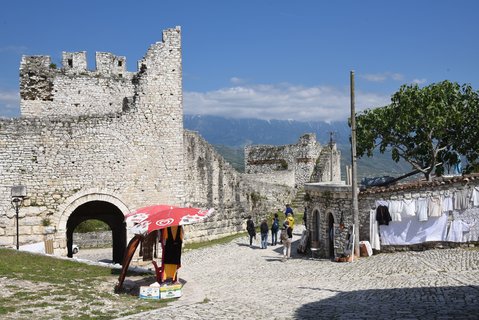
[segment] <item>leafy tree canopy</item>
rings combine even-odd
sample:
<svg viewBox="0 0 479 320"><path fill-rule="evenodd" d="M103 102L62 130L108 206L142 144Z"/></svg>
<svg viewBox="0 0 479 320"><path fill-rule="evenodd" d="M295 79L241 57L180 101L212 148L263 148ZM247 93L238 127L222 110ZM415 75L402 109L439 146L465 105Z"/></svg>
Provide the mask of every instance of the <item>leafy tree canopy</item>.
<svg viewBox="0 0 479 320"><path fill-rule="evenodd" d="M429 181L434 170L438 174L442 174L446 169L459 163L461 155L467 159L467 166L463 169L467 172L479 169L479 92L472 89L470 85L461 85L447 81L443 81L421 88L417 85L403 85L391 98L391 103L385 107L365 110L356 115L357 128L356 132L358 156L371 156L377 147L382 154L387 150L391 150L393 160L397 162L401 157L426 176Z"/></svg>

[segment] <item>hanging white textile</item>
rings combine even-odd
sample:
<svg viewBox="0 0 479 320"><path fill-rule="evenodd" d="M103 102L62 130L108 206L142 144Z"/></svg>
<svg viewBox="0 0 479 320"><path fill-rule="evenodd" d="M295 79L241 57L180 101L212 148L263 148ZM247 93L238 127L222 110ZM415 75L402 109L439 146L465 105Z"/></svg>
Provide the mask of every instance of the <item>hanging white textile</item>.
<svg viewBox="0 0 479 320"><path fill-rule="evenodd" d="M473 202L473 206L475 207L479 206L479 186L475 186L472 191L471 200Z"/></svg>
<svg viewBox="0 0 479 320"><path fill-rule="evenodd" d="M465 242L464 235L464 233L469 231L471 226L467 223L463 221L459 220L455 220L451 222L451 223L447 237L447 241L456 242Z"/></svg>
<svg viewBox="0 0 479 320"><path fill-rule="evenodd" d="M454 209L456 210L463 209L467 209L469 206L469 200L468 193L468 189L463 189L461 190L457 190L454 194Z"/></svg>
<svg viewBox="0 0 479 320"><path fill-rule="evenodd" d="M389 212L393 221L401 221L401 216L403 208L403 202L399 200L390 200L389 203Z"/></svg>
<svg viewBox="0 0 479 320"><path fill-rule="evenodd" d="M444 212L448 212L453 210L453 200L451 196L450 195L443 197L442 210Z"/></svg>
<svg viewBox="0 0 479 320"><path fill-rule="evenodd" d="M388 225L381 225L379 229L381 238L381 245L407 245L421 243L429 241L445 241L447 233L447 215L445 214L438 218L432 217L428 219L430 220L421 222L415 217L403 217L402 221L398 222L393 222Z"/></svg>
<svg viewBox="0 0 479 320"><path fill-rule="evenodd" d="M428 220L428 198L418 198L416 201L416 211L419 221L421 221L423 222Z"/></svg>
<svg viewBox="0 0 479 320"><path fill-rule="evenodd" d="M376 250L380 250L380 242L378 228L378 223L376 219L376 210L372 209L371 211L370 209L370 244L372 248Z"/></svg>
<svg viewBox="0 0 479 320"><path fill-rule="evenodd" d="M403 208L402 215L403 217L414 216L416 215L416 200L414 199L404 199L402 200L403 204Z"/></svg>
<svg viewBox="0 0 479 320"><path fill-rule="evenodd" d="M435 196L429 198L428 211L428 216L431 217L440 217L442 214L442 206L443 202L441 198L442 197Z"/></svg>

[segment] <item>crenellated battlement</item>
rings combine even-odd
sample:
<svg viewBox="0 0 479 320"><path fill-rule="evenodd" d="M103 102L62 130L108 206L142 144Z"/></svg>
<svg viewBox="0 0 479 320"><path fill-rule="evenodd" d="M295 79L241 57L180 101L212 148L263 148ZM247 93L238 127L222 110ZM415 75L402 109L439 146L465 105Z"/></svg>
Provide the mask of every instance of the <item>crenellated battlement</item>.
<svg viewBox="0 0 479 320"><path fill-rule="evenodd" d="M127 61L125 56L118 56L108 52L96 52L95 57L96 68L90 70L87 61L87 51L71 52L62 52L61 66L59 67L52 63L50 56L23 56L20 68L20 83L21 113L22 117L45 117L97 115L128 112L138 109L139 103L143 103L139 97L149 96L153 99L163 99L162 96L172 95L176 98L181 92L181 31L180 27L164 30L162 40L150 46L145 55L138 63L136 72L127 72ZM156 105L160 105L162 101L157 101ZM175 115L183 110L176 110ZM173 87L175 92L170 92Z"/></svg>
<svg viewBox="0 0 479 320"><path fill-rule="evenodd" d="M72 74L74 73L89 74L96 77L101 76L109 77L113 75L121 77L127 73L126 62L126 57L122 56L117 56L108 52L96 52L95 58L96 68L92 70L88 70L87 54L84 50L79 52L62 52L62 64L60 69L57 69L57 66L53 64L50 56L43 55L41 56L23 56L22 58L20 70L27 70L31 72L37 71L42 72L47 72L68 73Z"/></svg>

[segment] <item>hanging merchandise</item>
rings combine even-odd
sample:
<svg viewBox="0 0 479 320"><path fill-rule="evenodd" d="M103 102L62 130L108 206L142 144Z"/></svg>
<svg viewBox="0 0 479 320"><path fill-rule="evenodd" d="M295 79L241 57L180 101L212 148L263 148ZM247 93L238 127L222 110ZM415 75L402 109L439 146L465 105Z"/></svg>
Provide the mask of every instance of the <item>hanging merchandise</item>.
<svg viewBox="0 0 479 320"><path fill-rule="evenodd" d="M383 205L381 205L377 207L376 212L376 220L377 220L379 225L388 225L391 220L392 222L392 219L387 206Z"/></svg>
<svg viewBox="0 0 479 320"><path fill-rule="evenodd" d="M379 250L380 250L380 240L379 236L378 223L376 219L376 210L372 209L370 211L370 242L372 249Z"/></svg>
<svg viewBox="0 0 479 320"><path fill-rule="evenodd" d="M445 214L437 218L431 218L427 221L421 222L415 217L409 217L405 218L400 222L395 222L388 225L382 225L379 227L381 240L381 245L408 245L421 243L429 241L445 241L447 232L447 215Z"/></svg>
<svg viewBox="0 0 479 320"><path fill-rule="evenodd" d="M443 197L442 208L442 212L444 213L449 212L453 210L453 200L451 196L449 195L447 195Z"/></svg>
<svg viewBox="0 0 479 320"><path fill-rule="evenodd" d="M440 217L442 214L443 209L442 208L442 204L443 202L440 196L434 196L429 198L428 209L428 216L431 217Z"/></svg>
<svg viewBox="0 0 479 320"><path fill-rule="evenodd" d="M416 201L416 211L418 218L419 221L423 222L428 220L428 198L418 198Z"/></svg>
<svg viewBox="0 0 479 320"><path fill-rule="evenodd" d="M401 216L403 208L403 202L399 200L390 200L389 203L389 212L393 221L401 221Z"/></svg>
<svg viewBox="0 0 479 320"><path fill-rule="evenodd" d="M451 223L447 237L447 241L454 242L466 242L462 240L465 232L469 232L470 228L470 225L461 220L455 220L451 222Z"/></svg>
<svg viewBox="0 0 479 320"><path fill-rule="evenodd" d="M415 199L404 199L402 200L403 204L402 216L405 217L415 216L416 214L416 203Z"/></svg>
<svg viewBox="0 0 479 320"><path fill-rule="evenodd" d="M463 189L461 190L457 190L454 195L454 209L458 210L463 209L467 209L469 206L469 201L470 197L468 196L469 192L469 190L467 189Z"/></svg>
<svg viewBox="0 0 479 320"><path fill-rule="evenodd" d="M475 207L479 206L479 186L475 186L472 190L471 200L473 204L474 208Z"/></svg>

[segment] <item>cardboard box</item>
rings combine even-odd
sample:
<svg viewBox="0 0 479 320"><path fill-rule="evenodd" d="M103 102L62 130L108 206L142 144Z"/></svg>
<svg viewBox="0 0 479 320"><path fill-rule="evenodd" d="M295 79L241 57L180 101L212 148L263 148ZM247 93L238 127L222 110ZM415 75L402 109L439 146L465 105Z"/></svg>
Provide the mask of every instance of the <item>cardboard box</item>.
<svg viewBox="0 0 479 320"><path fill-rule="evenodd" d="M176 298L181 297L182 293L182 284L173 284L171 285L161 286L160 289L160 299L165 299Z"/></svg>
<svg viewBox="0 0 479 320"><path fill-rule="evenodd" d="M151 286L141 286L140 288L140 292L139 297L143 299L160 299L160 289L159 287Z"/></svg>

